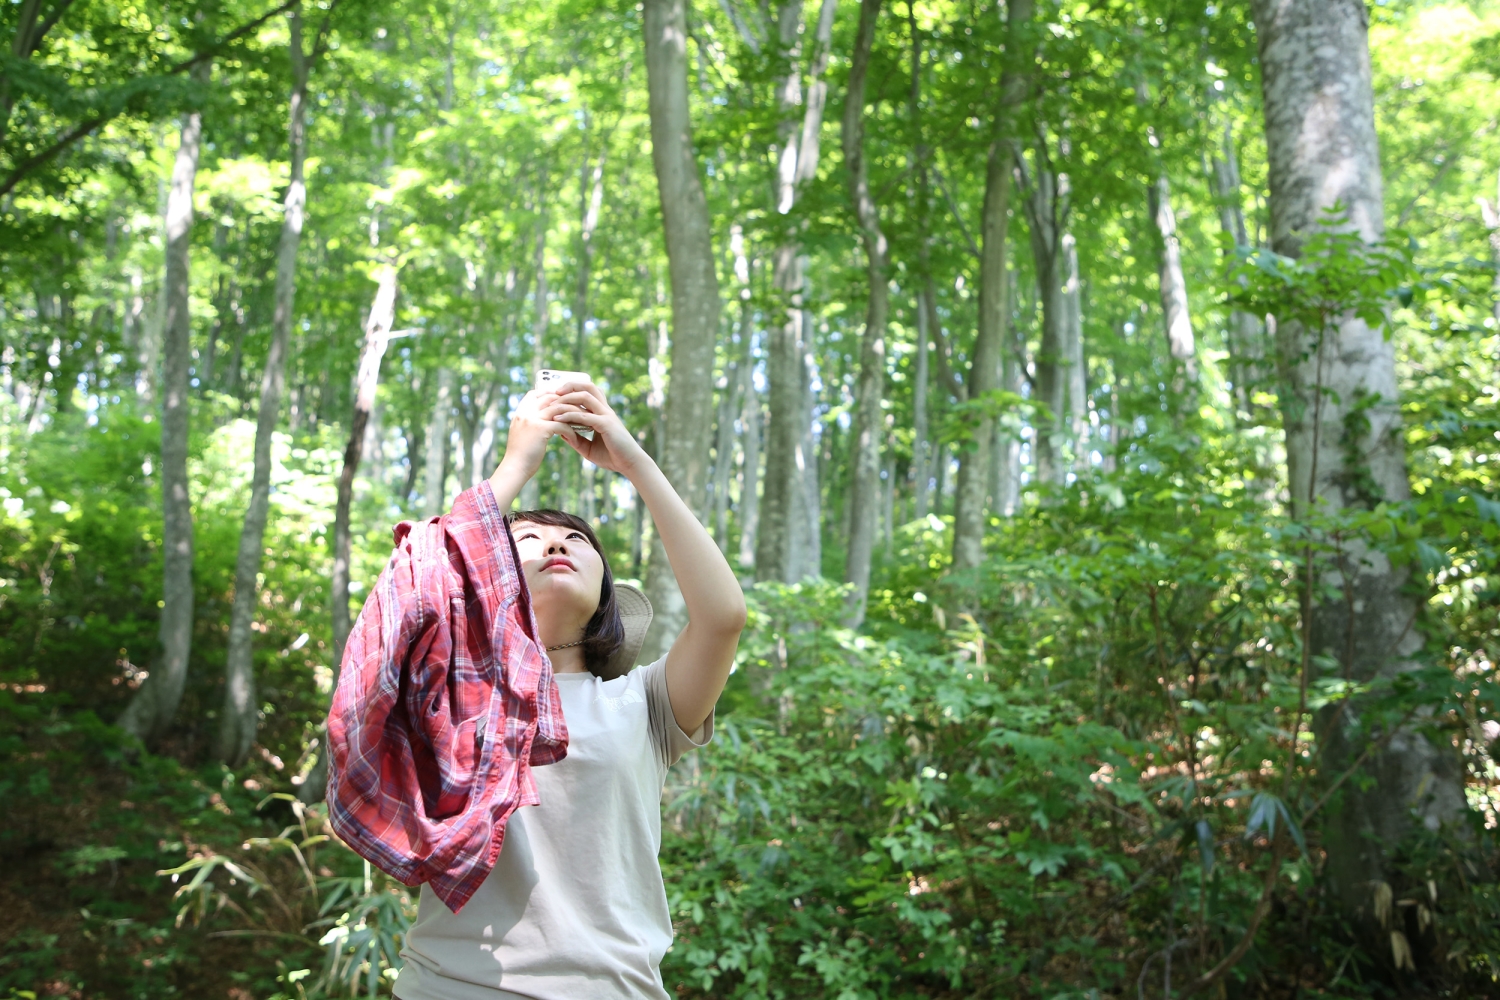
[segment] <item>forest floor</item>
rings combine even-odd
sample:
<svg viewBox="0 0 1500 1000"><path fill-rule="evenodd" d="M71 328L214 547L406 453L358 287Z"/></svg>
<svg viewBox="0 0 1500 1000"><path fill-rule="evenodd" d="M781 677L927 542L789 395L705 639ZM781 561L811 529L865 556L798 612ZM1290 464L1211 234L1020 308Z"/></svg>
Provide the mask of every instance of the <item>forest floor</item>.
<svg viewBox="0 0 1500 1000"><path fill-rule="evenodd" d="M193 997L259 1000L279 991L278 973L318 965L319 948L284 936L224 936L211 919L198 923L191 912L179 919L172 881L157 872L182 865L190 856L217 853L232 856L250 837L275 837L285 811L256 808L266 797L217 764L192 771L171 758L127 753L121 735L89 713L70 715L25 696L0 693L0 797L9 815L0 830L0 997L139 998Z"/></svg>

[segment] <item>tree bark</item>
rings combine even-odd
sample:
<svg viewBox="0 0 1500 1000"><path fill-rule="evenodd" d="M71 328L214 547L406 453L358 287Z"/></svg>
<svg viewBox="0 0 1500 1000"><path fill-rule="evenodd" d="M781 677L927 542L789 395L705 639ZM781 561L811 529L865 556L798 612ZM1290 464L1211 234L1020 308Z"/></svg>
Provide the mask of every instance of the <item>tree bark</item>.
<svg viewBox="0 0 1500 1000"><path fill-rule="evenodd" d="M671 374L665 407L666 435L662 469L678 493L700 518L704 516L713 410L713 362L721 306L708 208L692 143L686 72L686 0L645 0L644 17L652 153L664 223L672 299ZM656 611L643 655L649 661L664 652L686 624L686 608L658 537L654 535L647 573L647 592Z"/></svg>
<svg viewBox="0 0 1500 1000"><path fill-rule="evenodd" d="M1268 150L1272 246L1277 253L1295 258L1325 209L1339 202L1347 212L1347 225L1370 243L1384 237L1381 170L1374 122L1366 6L1361 0L1254 0ZM1324 334L1284 320L1278 324L1278 351L1285 391L1283 405L1290 490L1295 517L1404 500L1409 494L1393 347L1380 329L1347 314ZM1347 912L1369 918L1372 883L1391 880L1392 852L1419 825L1435 828L1465 813L1461 763L1451 748L1435 746L1415 728L1399 732L1367 759L1368 788L1351 781L1343 788L1344 803L1327 820L1325 838L1331 887ZM1424 643L1416 620L1420 602L1406 590L1409 575L1371 547L1345 542L1334 566L1325 565L1316 594L1342 593L1333 598L1308 596L1311 655L1336 659L1354 680L1393 676L1416 667L1411 658ZM1358 734L1359 701L1322 716L1323 774L1338 775L1356 761L1368 736ZM1358 405L1363 410L1362 430L1347 419Z"/></svg>
<svg viewBox="0 0 1500 1000"><path fill-rule="evenodd" d="M194 611L193 563L194 559L193 519L187 467L190 423L191 316L190 311L190 252L194 213L194 190L202 140L202 114L195 111L183 115L165 215L167 247L162 295L165 308L163 369L161 383L161 479L163 514L163 600L158 637L160 651L148 677L119 720L119 726L142 740L159 738L172 723L181 700L189 667ZM197 76L206 83L207 63Z"/></svg>
<svg viewBox="0 0 1500 1000"><path fill-rule="evenodd" d="M1148 189L1148 204L1160 240L1158 266L1159 288L1165 332L1169 356L1182 365L1189 384L1197 381L1195 344L1175 215L1171 203L1170 182L1163 171Z"/></svg>
<svg viewBox="0 0 1500 1000"><path fill-rule="evenodd" d="M742 568L754 569L760 508L758 491L760 458L761 412L759 395L754 383L754 370L751 342L753 331L750 320L751 312L749 296L741 301L742 319L742 362L739 374L741 381L741 401L742 449L741 482L738 514L740 532L739 563Z"/></svg>
<svg viewBox="0 0 1500 1000"><path fill-rule="evenodd" d="M912 167L915 174L915 183L910 193L913 202L912 211L918 230L917 294L914 306L917 340L913 366L913 441L908 477L912 489L914 517L921 518L927 515L931 449L929 420L930 342L926 296L931 287L930 247L931 237L927 220L930 205L927 163L928 149L922 133L921 92L923 63L922 38L915 16L914 4L907 3L907 18L911 49L908 107L913 139Z"/></svg>
<svg viewBox="0 0 1500 1000"><path fill-rule="evenodd" d="M352 626L350 611L351 510L354 480L362 460L365 439L374 407L382 360L389 342L398 287L398 269L391 263L379 268L377 290L367 318L357 371L350 431L338 484L333 532L333 562L331 576L331 606L333 689L330 693L330 704L337 687L344 649ZM319 744L317 761L298 789L299 798L306 803L320 801L327 791L326 734Z"/></svg>
<svg viewBox="0 0 1500 1000"><path fill-rule="evenodd" d="M440 517L446 511L445 498L445 487L450 438L449 420L453 405L454 375L452 369L445 366L437 371L437 387L432 414L427 426L425 451L424 518Z"/></svg>
<svg viewBox="0 0 1500 1000"><path fill-rule="evenodd" d="M1230 312L1227 333L1231 376L1238 409L1249 415L1255 415L1254 392L1265 380L1265 334L1261 321L1251 314L1235 309ZM1230 238L1237 250L1249 249L1250 241L1244 218L1241 197L1242 185L1231 121L1226 114L1218 156L1212 156L1210 171L1222 229Z"/></svg>
<svg viewBox="0 0 1500 1000"><path fill-rule="evenodd" d="M1017 144L1013 149L1018 175L1022 177L1038 293L1042 307L1042 335L1036 358L1036 401L1043 409L1036 417L1034 448L1038 482L1054 486L1063 485L1067 469L1068 368L1072 353L1062 244L1067 207L1068 177L1052 170L1042 141L1036 147L1037 162L1033 177Z"/></svg>
<svg viewBox="0 0 1500 1000"><path fill-rule="evenodd" d="M278 247L271 337L261 385L255 441L251 493L237 554L234 593L227 647L225 696L221 712L218 754L231 767L243 763L253 746L258 722L253 669L252 629L257 601L257 583L268 516L273 439L285 385L285 367L294 315L297 258L305 215L306 192L304 179L306 98L309 64L302 46L301 7L294 7L289 18L293 84L289 104L289 182L284 201L283 225Z"/></svg>
<svg viewBox="0 0 1500 1000"><path fill-rule="evenodd" d="M864 147L866 82L875 30L882 0L863 0L853 53L842 128L843 150L852 203L866 257L868 292L867 316L861 341L852 440L852 480L850 484L850 520L843 582L853 585L846 602L844 622L847 627L858 627L864 619L881 497L880 482L884 414L881 405L883 399L888 317L888 245L870 187Z"/></svg>
<svg viewBox="0 0 1500 1000"><path fill-rule="evenodd" d="M1493 202L1481 197L1480 201L1483 221L1489 231L1488 237L1494 264L1496 265L1497 271L1493 284L1494 290L1492 308L1497 327L1500 328L1500 173L1497 173L1496 198Z"/></svg>
<svg viewBox="0 0 1500 1000"><path fill-rule="evenodd" d="M773 251L773 284L784 312L771 329L767 345L768 417L766 432L766 454L755 562L756 579L795 582L806 573L820 570L806 546L799 548L798 539L819 531L816 523L808 525L809 515L816 516L816 506L809 510L809 471L816 477L807 448L811 438L811 396L806 355L811 333L803 307L805 275L800 243L795 237ZM782 4L778 22L782 49L793 57L788 72L778 87L780 110L777 210L786 215L796 207L807 182L816 176L827 87L824 77L829 57L836 0L821 0L805 101L801 96L801 73L795 58L802 0ZM797 101L804 103L799 127L796 112Z"/></svg>
<svg viewBox="0 0 1500 1000"><path fill-rule="evenodd" d="M538 216L536 238L534 250L534 266L536 281L534 293L534 310L532 336L532 366L533 385L536 372L546 367L546 335L549 319L548 287L545 263L548 224L546 194L546 174L545 167L538 187ZM519 508L523 510L536 509L540 503L540 472L524 485L519 498Z"/></svg>
<svg viewBox="0 0 1500 1000"><path fill-rule="evenodd" d="M1026 85L1024 50L1032 13L1032 0L1012 0L1007 13L1007 54L1002 73L999 104L994 117L994 132L987 160L985 196L981 224L979 314L968 382L968 399L978 401L998 388L1002 345L1009 311L1006 272L1013 150L1012 134L1015 111L1023 98ZM973 437L961 450L955 497L952 561L955 571L972 570L982 562L986 498L995 422L987 412L973 422Z"/></svg>

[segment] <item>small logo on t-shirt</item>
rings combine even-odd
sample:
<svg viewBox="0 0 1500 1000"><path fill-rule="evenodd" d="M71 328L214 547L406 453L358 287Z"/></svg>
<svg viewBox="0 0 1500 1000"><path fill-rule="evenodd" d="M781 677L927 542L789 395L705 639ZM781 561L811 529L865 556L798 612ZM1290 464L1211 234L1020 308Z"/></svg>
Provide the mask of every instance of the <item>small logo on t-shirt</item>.
<svg viewBox="0 0 1500 1000"><path fill-rule="evenodd" d="M630 689L620 696L602 698L601 701L606 708L613 712L618 712L628 705L645 703L645 698L640 692L634 689Z"/></svg>

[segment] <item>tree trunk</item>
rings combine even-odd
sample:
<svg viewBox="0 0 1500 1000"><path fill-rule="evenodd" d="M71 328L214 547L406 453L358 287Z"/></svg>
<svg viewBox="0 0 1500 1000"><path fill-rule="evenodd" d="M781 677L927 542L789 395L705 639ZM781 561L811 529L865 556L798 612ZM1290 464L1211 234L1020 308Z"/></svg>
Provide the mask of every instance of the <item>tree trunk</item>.
<svg viewBox="0 0 1500 1000"><path fill-rule="evenodd" d="M1195 383L1197 379L1195 342L1183 269L1176 220L1172 207L1169 181L1164 172L1159 174L1148 190L1148 204L1160 240L1158 266L1159 288L1168 351L1171 358L1182 365L1188 382Z"/></svg>
<svg viewBox="0 0 1500 1000"><path fill-rule="evenodd" d="M449 420L453 405L454 373L446 365L437 371L437 387L432 414L426 429L424 501L423 515L427 518L437 517L445 513L445 487L450 438Z"/></svg>
<svg viewBox="0 0 1500 1000"><path fill-rule="evenodd" d="M1066 300L1062 239L1067 208L1067 177L1053 172L1042 142L1036 148L1037 163L1033 178L1018 145L1013 152L1025 189L1025 208L1029 223L1038 294L1042 307L1042 334L1036 358L1036 402L1043 408L1036 416L1034 448L1038 482L1058 487L1065 481L1068 414L1068 365L1070 357L1068 304Z"/></svg>
<svg viewBox="0 0 1500 1000"><path fill-rule="evenodd" d="M644 15L652 153L664 223L672 297L671 374L665 407L666 433L662 470L689 508L702 518L705 510L713 404L713 369L716 337L721 307L708 208L692 144L686 72L686 0L646 0ZM658 537L654 536L646 583L655 614L643 654L647 662L666 651L686 623L686 608Z"/></svg>
<svg viewBox="0 0 1500 1000"><path fill-rule="evenodd" d="M159 655L148 677L118 721L121 727L142 740L159 738L172 723L184 690L190 657L194 609L193 567L194 555L192 509L187 465L190 421L191 316L190 311L190 251L194 212L194 190L201 146L202 114L196 110L183 116L165 216L167 242L163 296L165 306L160 458L163 513L163 601L159 624Z"/></svg>
<svg viewBox="0 0 1500 1000"><path fill-rule="evenodd" d="M257 600L257 583L268 516L273 436L278 420L285 380L285 367L294 315L297 258L305 214L306 191L304 182L306 94L309 64L303 51L300 8L294 7L289 18L293 85L290 98L289 133L289 183L284 202L283 224L278 249L271 337L262 380L255 440L251 494L237 554L234 595L227 646L225 696L221 712L218 754L231 767L244 762L254 742L258 720L254 686L252 632Z"/></svg>
<svg viewBox="0 0 1500 1000"><path fill-rule="evenodd" d="M914 140L913 163L916 179L913 192L913 215L917 224L919 241L917 297L914 306L917 341L913 367L913 444L908 478L912 487L914 517L925 517L928 510L931 447L929 422L930 346L929 313L925 299L931 288L930 263L931 236L927 224L929 199L927 163L928 148L923 140L921 119L922 39L916 21L913 5L908 4L908 27L911 43L909 112Z"/></svg>
<svg viewBox="0 0 1500 1000"><path fill-rule="evenodd" d="M1384 237L1382 181L1374 120L1366 5L1360 0L1255 0L1253 7L1261 65L1269 172L1272 247L1279 254L1296 257L1326 208L1341 203L1351 228L1371 243ZM1323 334L1286 321L1278 323L1278 348L1285 386L1283 408L1291 499L1295 516L1402 501L1409 495L1393 347L1381 330L1347 314ZM1347 912L1369 919L1372 887L1393 877L1393 854L1404 837L1422 825L1433 829L1466 813L1461 762L1449 746L1435 746L1414 727L1397 732L1383 748L1371 748L1362 770L1371 780L1344 783L1341 804L1328 814L1325 842L1331 886ZM1334 568L1327 567L1315 593L1336 597L1309 598L1311 655L1335 659L1356 682L1415 669L1412 657L1422 645L1419 599L1407 591L1408 574L1371 547L1345 541ZM1323 775L1340 775L1365 752L1368 734L1358 734L1359 701L1322 715ZM1352 429L1357 406L1362 412L1361 429Z"/></svg>
<svg viewBox="0 0 1500 1000"><path fill-rule="evenodd" d="M1020 442L1013 425L997 428L997 440L993 460L996 464L993 503L998 512L1007 517L1013 516L1019 508L1021 480L1020 455ZM1006 305L1004 320L1006 332L1001 361L1001 387L1003 391L1019 396L1022 389L1024 346L1019 340L1013 319L1014 313L1015 278L1013 271L1007 270L1005 277Z"/></svg>
<svg viewBox="0 0 1500 1000"><path fill-rule="evenodd" d="M549 320L548 287L545 263L548 224L546 194L546 174L544 169L538 188L538 217L534 257L535 283L532 340L532 385L536 372L546 367L546 334ZM538 508L540 504L540 483L541 471L524 485L519 498L519 509L530 510Z"/></svg>
<svg viewBox="0 0 1500 1000"><path fill-rule="evenodd" d="M731 475L734 436L733 427L739 384L738 363L731 360L720 381L719 398L717 410L712 493L714 537L721 551L728 555L728 492Z"/></svg>
<svg viewBox="0 0 1500 1000"><path fill-rule="evenodd" d="M998 388L1002 347L1008 314L1006 271L1012 166L1012 128L1015 110L1023 98L1027 80L1022 68L1028 63L1022 54L1032 14L1032 0L1012 0L1007 13L1007 55L1002 72L999 103L994 114L994 133L987 160L985 195L981 223L981 251L978 323L968 382L968 399L977 401ZM995 420L987 412L972 423L973 436L962 449L956 487L954 514L953 569L970 571L982 562L986 496Z"/></svg>
<svg viewBox="0 0 1500 1000"><path fill-rule="evenodd" d="M338 485L333 532L333 561L331 577L331 606L333 689L330 693L330 704L337 687L344 649L352 626L350 611L351 511L354 480L362 459L365 439L374 408L381 364L389 341L398 286L398 268L387 263L379 269L377 290L366 322L357 371L350 431ZM316 763L298 789L299 798L306 803L320 801L327 791L326 734L320 741Z"/></svg>
<svg viewBox="0 0 1500 1000"><path fill-rule="evenodd" d="M1230 311L1227 334L1231 376L1238 409L1251 416L1257 411L1252 397L1265 378L1265 336L1261 321L1253 315L1236 309ZM1219 155L1213 157L1210 171L1222 228L1238 250L1248 249L1250 244L1241 202L1241 180L1230 118L1226 113Z"/></svg>
<svg viewBox="0 0 1500 1000"><path fill-rule="evenodd" d="M1087 450L1084 446L1089 426L1088 419L1087 369L1081 309L1081 281L1076 240L1071 231L1064 231L1061 237L1064 314L1064 347L1067 369L1068 398L1067 403L1069 439L1073 446L1075 460L1081 461Z"/></svg>
<svg viewBox="0 0 1500 1000"><path fill-rule="evenodd" d="M809 455L805 453L811 422L806 355L811 333L803 307L805 273L800 244L794 237L773 252L773 284L784 312L771 329L767 344L768 415L766 434L766 458L755 552L756 579L796 582L810 562L808 551L798 551L797 539L807 536ZM796 207L807 182L816 176L820 152L820 138L828 84L822 79L828 62L836 0L822 0L799 129L795 109L801 93L801 76L794 47L799 36L801 0L783 3L778 20L782 48L791 55L791 69L777 88L782 120L779 128L778 211L786 215Z"/></svg>
<svg viewBox="0 0 1500 1000"><path fill-rule="evenodd" d="M853 53L842 129L843 149L854 212L861 234L867 264L868 302L855 393L855 410L852 440L849 529L843 582L853 585L846 602L844 622L847 627L857 628L864 620L881 498L881 445L884 427L883 399L888 317L888 245L870 187L864 147L865 123L865 89L874 35L882 0L863 0Z"/></svg>
<svg viewBox="0 0 1500 1000"><path fill-rule="evenodd" d="M1497 326L1500 329L1500 174L1497 174L1496 199L1492 202L1484 198L1480 199L1483 222L1489 231L1488 236L1494 264L1496 265L1497 271L1493 284L1494 296L1492 307Z"/></svg>
<svg viewBox="0 0 1500 1000"><path fill-rule="evenodd" d="M760 510L758 488L759 483L761 416L760 398L754 383L754 369L751 342L753 332L750 322L751 306L747 296L742 302L743 358L740 372L742 408L741 412L742 442L741 486L738 515L740 532L739 563L743 568L753 569L755 565L756 544Z"/></svg>

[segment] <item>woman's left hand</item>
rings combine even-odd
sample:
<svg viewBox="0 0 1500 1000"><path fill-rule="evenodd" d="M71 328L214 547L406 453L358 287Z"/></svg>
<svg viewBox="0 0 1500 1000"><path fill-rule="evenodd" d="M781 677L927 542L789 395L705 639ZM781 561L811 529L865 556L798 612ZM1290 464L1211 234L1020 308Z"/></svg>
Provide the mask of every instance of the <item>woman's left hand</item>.
<svg viewBox="0 0 1500 1000"><path fill-rule="evenodd" d="M546 409L549 418L565 425L577 425L594 431L592 441L571 430L558 434L582 457L593 464L630 478L642 462L651 462L643 449L609 405L603 392L591 382L569 381L557 387L557 397Z"/></svg>

